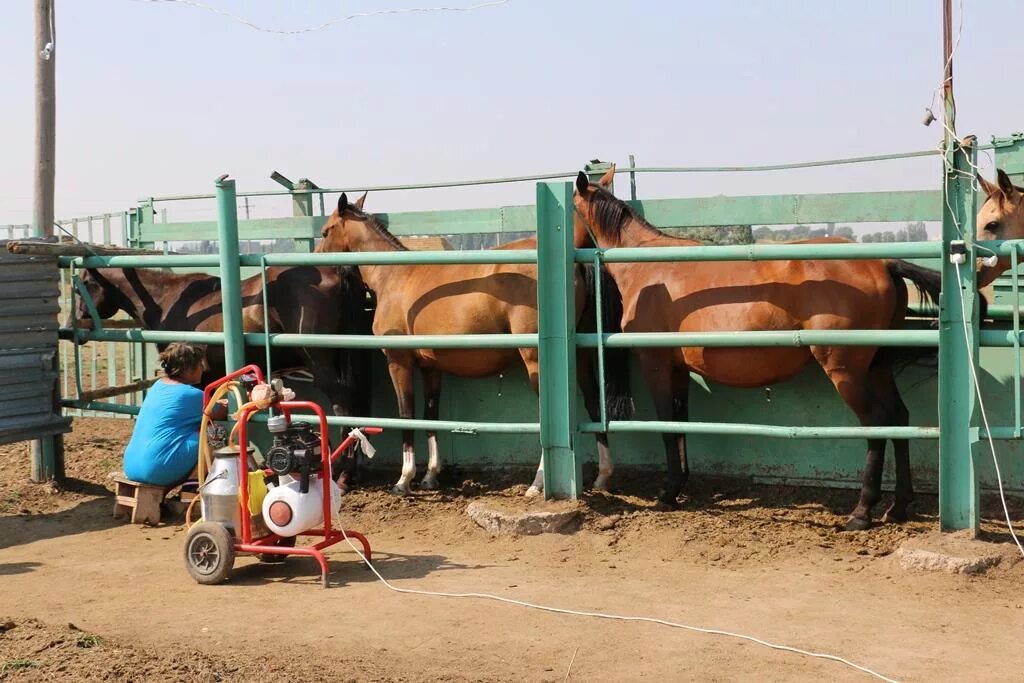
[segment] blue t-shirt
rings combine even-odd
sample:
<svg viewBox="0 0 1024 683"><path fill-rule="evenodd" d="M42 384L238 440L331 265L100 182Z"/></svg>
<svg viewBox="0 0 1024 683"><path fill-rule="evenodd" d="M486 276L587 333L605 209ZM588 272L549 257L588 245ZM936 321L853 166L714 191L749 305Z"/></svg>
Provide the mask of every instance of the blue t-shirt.
<svg viewBox="0 0 1024 683"><path fill-rule="evenodd" d="M182 482L196 465L203 405L203 392L193 386L160 380L155 383L148 392L139 413L133 433L124 455L124 473L129 479L158 486L169 486Z"/></svg>

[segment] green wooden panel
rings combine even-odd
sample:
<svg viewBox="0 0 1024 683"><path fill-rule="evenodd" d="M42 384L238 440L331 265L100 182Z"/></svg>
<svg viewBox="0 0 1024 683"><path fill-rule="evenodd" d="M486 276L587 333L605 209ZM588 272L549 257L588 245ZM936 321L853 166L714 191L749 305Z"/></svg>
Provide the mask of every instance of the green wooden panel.
<svg viewBox="0 0 1024 683"><path fill-rule="evenodd" d="M631 203L649 222L660 227L680 227L835 223L929 221L941 220L942 193L935 191L900 191L829 194L811 194L689 198L683 199L641 200Z"/></svg>
<svg viewBox="0 0 1024 683"><path fill-rule="evenodd" d="M282 218L239 220L239 238L243 239L308 238L318 236L325 218L321 217L288 217ZM142 223L138 225L139 241L143 243L152 243L162 241L192 241L217 239L217 221L207 221L164 223Z"/></svg>
<svg viewBox="0 0 1024 683"><path fill-rule="evenodd" d="M1024 133L1016 133L1006 137L993 137L992 142L995 152L996 167L1008 173L1016 184L1024 184Z"/></svg>
<svg viewBox="0 0 1024 683"><path fill-rule="evenodd" d="M941 219L941 193L934 191L900 191L828 194L779 195L639 200L631 203L648 220L658 227L681 227L788 224L933 221ZM534 232L536 224L536 206L528 205L463 210L380 213L374 215L395 235L453 235L478 233ZM318 236L326 217L313 216L239 221L240 239L307 238ZM140 223L139 231L141 243L216 239L216 221L180 223Z"/></svg>
<svg viewBox="0 0 1024 683"><path fill-rule="evenodd" d="M740 476L771 483L792 483L857 488L867 443L860 440L754 439L743 436L693 435L687 438L694 475L687 486L701 488L708 486L700 475ZM691 420L698 421L790 425L855 427L860 425L821 370L814 364L791 381L764 389L735 389L708 383L698 378L692 384L690 396ZM539 400L529 387L524 371L518 364L499 377L475 379L443 378L440 419L473 421L537 422ZM522 483L528 484L541 453L538 434L443 434L438 439L445 467L456 465L463 468L522 467ZM1012 349L982 349L979 375L992 426L1013 424L1012 385L1014 381ZM937 369L921 364L904 368L896 378L914 425L937 426ZM657 482L664 474L664 453L659 434L617 434L609 436L616 465L645 468ZM915 488L921 492L936 492L938 474L937 440L912 441L911 452ZM1024 442L996 441L1006 490L1024 493ZM375 357L372 414L379 417L397 417L397 405L382 355ZM398 476L402 463L400 431L392 429L372 439L380 450L370 465ZM632 384L637 406L636 420L657 419L638 368L634 363ZM592 434L577 437L575 449L589 466L583 483L589 487L596 470L596 442ZM982 489L992 490L996 483L988 447L977 462ZM415 433L419 473L424 471L427 456L425 433ZM307 384L294 384L301 398L312 398L328 408L329 403ZM885 488L891 492L893 476L891 448L885 470ZM263 425L255 425L262 448L268 445ZM578 422L590 422L578 396ZM416 386L417 416L422 412L422 389ZM331 434L337 440L337 428Z"/></svg>
<svg viewBox="0 0 1024 683"><path fill-rule="evenodd" d="M536 206L528 205L465 210L447 211L384 213L374 215L384 223L394 235L437 235L481 233L534 232L536 228Z"/></svg>

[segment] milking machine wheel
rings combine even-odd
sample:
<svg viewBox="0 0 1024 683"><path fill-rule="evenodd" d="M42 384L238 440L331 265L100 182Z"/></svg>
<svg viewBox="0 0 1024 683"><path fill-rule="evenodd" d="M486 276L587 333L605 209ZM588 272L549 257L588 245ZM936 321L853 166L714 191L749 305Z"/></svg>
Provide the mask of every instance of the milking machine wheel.
<svg viewBox="0 0 1024 683"><path fill-rule="evenodd" d="M231 573L235 559L234 541L231 534L225 526L212 522L202 522L190 528L187 535L184 552L185 565L190 575L199 583L205 585L219 584L226 580Z"/></svg>

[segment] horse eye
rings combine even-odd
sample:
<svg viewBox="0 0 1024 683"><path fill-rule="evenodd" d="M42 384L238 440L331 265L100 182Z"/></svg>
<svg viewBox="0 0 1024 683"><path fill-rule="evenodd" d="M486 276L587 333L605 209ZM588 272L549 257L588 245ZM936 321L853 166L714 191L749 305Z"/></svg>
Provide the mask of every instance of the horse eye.
<svg viewBox="0 0 1024 683"><path fill-rule="evenodd" d="M986 231L994 234L998 232L1000 228L1000 221L990 221L985 227Z"/></svg>

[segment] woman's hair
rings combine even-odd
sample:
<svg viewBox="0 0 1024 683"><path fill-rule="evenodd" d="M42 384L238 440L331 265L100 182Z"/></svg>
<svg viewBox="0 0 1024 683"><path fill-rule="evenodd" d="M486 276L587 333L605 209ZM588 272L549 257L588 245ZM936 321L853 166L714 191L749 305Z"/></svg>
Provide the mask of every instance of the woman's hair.
<svg viewBox="0 0 1024 683"><path fill-rule="evenodd" d="M161 365L166 376L173 379L177 378L189 370L196 367L206 367L206 353L204 347L184 342L176 342L168 345L166 349L159 356Z"/></svg>

